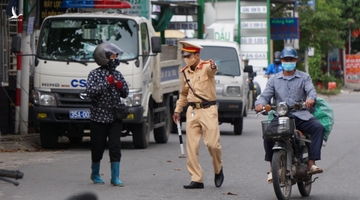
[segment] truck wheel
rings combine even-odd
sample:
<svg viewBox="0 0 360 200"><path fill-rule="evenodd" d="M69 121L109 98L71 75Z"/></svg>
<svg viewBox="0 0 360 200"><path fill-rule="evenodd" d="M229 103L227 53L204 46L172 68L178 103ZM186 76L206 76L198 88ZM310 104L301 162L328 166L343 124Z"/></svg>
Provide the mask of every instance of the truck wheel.
<svg viewBox="0 0 360 200"><path fill-rule="evenodd" d="M245 106L244 111L244 117L246 117L247 116L247 112L248 108L249 107Z"/></svg>
<svg viewBox="0 0 360 200"><path fill-rule="evenodd" d="M173 95L171 96L170 97L170 106L169 106L171 110L170 110L171 112L169 113L171 113L169 117L170 117L170 133L177 133L177 124L172 120L173 118L172 119L174 112L174 110L176 106L176 101L177 101Z"/></svg>
<svg viewBox="0 0 360 200"><path fill-rule="evenodd" d="M177 126L172 119L172 115L171 117L170 128L170 132L173 133L177 133Z"/></svg>
<svg viewBox="0 0 360 200"><path fill-rule="evenodd" d="M76 144L80 144L82 141L83 137L82 136L80 137L68 137L68 138L70 142L71 143Z"/></svg>
<svg viewBox="0 0 360 200"><path fill-rule="evenodd" d="M242 134L243 126L243 117L241 117L236 119L235 118L234 125L234 131L235 135L240 135Z"/></svg>
<svg viewBox="0 0 360 200"><path fill-rule="evenodd" d="M42 147L46 149L56 149L58 146L58 136L57 129L54 125L53 123L40 123L40 139Z"/></svg>
<svg viewBox="0 0 360 200"><path fill-rule="evenodd" d="M171 131L170 123L173 123L171 113L170 107L167 103L165 112L158 113L160 116L161 121L165 121L165 126L164 126L154 129L154 138L157 144L158 143L167 143L169 137L170 129ZM166 102L169 102L169 99L167 99Z"/></svg>
<svg viewBox="0 0 360 200"><path fill-rule="evenodd" d="M153 119L152 108L153 107L149 106L148 112L146 120L139 124L133 124L132 127L131 131L133 136L133 144L135 147L136 148L140 149L144 149L148 147L149 143L149 139L151 128L152 127L151 123L153 123Z"/></svg>

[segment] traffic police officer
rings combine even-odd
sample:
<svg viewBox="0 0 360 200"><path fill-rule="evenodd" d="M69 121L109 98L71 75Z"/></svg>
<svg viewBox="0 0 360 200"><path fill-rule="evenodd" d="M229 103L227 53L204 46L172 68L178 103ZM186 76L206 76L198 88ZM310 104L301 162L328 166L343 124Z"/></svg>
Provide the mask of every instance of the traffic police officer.
<svg viewBox="0 0 360 200"><path fill-rule="evenodd" d="M182 41L178 42L183 45L182 53L186 66L180 71L182 74L182 85L179 99L178 99L173 117L174 122L179 121L180 123L180 113L184 107L189 103L189 106L186 113L187 122L186 120L187 155L187 167L191 176L191 183L188 185L184 185L184 189L191 189L204 188L203 179L203 173L199 161L198 151L199 149L199 144L202 134L205 145L207 145L209 152L213 159L214 170L215 174L215 183L216 187L220 187L222 184L224 179L221 156L220 133L218 123L218 112L216 102L216 94L215 79L214 77L218 69L213 60L203 61L200 58L200 52L201 46L189 42Z"/></svg>

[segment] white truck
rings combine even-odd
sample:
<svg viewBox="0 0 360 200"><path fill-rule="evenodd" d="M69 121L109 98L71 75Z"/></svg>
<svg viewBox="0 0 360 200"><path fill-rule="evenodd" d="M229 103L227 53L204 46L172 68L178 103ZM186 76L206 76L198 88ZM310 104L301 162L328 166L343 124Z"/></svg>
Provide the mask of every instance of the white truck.
<svg viewBox="0 0 360 200"><path fill-rule="evenodd" d="M249 87L247 82L248 74L247 72L252 72L252 66L244 66L244 63L241 58L241 54L239 46L236 42L219 41L209 40L187 39L187 41L201 45L203 48L200 53L200 58L204 60L213 59L218 67L218 71L215 76L216 88L216 99L218 110L219 123L231 123L234 127L234 134L241 135L243 128L243 117L246 116L249 108ZM186 119L185 113L182 111L181 120L183 123Z"/></svg>
<svg viewBox="0 0 360 200"><path fill-rule="evenodd" d="M131 107L132 114L123 120L122 136L132 136L134 147L139 148L147 148L149 141L149 135L153 131L155 142L160 143L166 143L172 126L172 118L174 107L172 98L178 94L181 85L179 71L182 65L181 49L177 46L161 46L160 38L156 34L150 22L146 18L113 13L96 13L82 13L66 14L47 17L42 24L38 42L36 55L37 59L34 74L31 98L33 102L33 114L40 126L40 135L41 143L44 148L58 148L58 136L67 136L71 142L77 143L82 141L83 136L88 135L85 130L89 129L91 101L85 92L87 78L90 71L99 67L94 61L92 54L98 44L105 42L113 43L123 50L124 54L120 58L122 63L117 68L124 76L129 86L130 91L129 96L121 101ZM157 55L162 49L163 53Z"/></svg>

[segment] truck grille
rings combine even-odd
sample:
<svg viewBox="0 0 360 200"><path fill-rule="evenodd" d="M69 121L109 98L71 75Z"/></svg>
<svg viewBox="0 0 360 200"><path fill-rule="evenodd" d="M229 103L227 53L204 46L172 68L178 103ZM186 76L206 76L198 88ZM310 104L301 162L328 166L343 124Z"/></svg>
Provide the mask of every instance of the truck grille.
<svg viewBox="0 0 360 200"><path fill-rule="evenodd" d="M89 108L91 104L91 100L84 100L80 98L80 92L84 92L84 90L52 90L52 92L54 92L56 96L57 102L58 107L72 107L77 108Z"/></svg>

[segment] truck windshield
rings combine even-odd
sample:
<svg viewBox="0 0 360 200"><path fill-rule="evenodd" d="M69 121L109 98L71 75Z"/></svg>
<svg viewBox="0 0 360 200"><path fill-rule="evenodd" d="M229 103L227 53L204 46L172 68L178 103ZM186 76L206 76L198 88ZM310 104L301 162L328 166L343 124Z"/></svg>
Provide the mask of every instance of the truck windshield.
<svg viewBox="0 0 360 200"><path fill-rule="evenodd" d="M238 56L236 51L234 48L228 47L207 46L203 46L203 48L200 53L200 58L203 60L207 60L211 59L216 63L218 67L218 71L216 75L240 76L239 56Z"/></svg>
<svg viewBox="0 0 360 200"><path fill-rule="evenodd" d="M123 60L128 60L135 59L138 55L138 37L136 29L136 23L134 20L114 18L71 18L59 18L55 19L49 19L44 22L40 35L38 46L37 55L40 58L49 60L66 61L72 60L79 61L94 61L93 57L93 53L98 44L105 42L113 43L123 50L123 55L118 59Z"/></svg>

